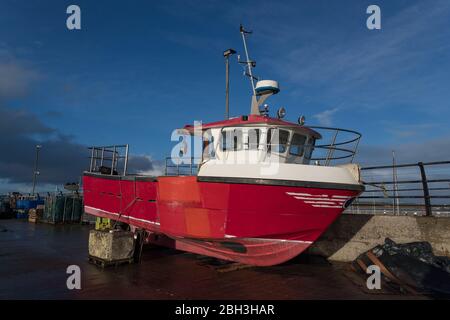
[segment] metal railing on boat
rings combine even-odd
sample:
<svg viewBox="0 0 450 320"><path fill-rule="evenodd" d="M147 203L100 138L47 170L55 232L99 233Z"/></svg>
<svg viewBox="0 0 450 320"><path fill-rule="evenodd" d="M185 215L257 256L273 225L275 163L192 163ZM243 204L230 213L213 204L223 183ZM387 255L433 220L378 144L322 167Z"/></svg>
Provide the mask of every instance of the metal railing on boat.
<svg viewBox="0 0 450 320"><path fill-rule="evenodd" d="M184 159L183 163L180 159L176 159L179 161L175 161L170 157L165 158L165 170L164 172L166 176L182 176L180 175L188 176L197 175L198 169L201 159L193 157Z"/></svg>
<svg viewBox="0 0 450 320"><path fill-rule="evenodd" d="M359 132L351 130L339 128L316 126L308 126L306 127L317 131L322 134L323 138L328 135L330 135L331 141L330 143L315 145L314 149L317 154L317 150L325 152L325 155L314 156L309 160L318 162L323 161L325 166L330 165L332 161L339 160L348 159L351 164L354 159L362 136Z"/></svg>
<svg viewBox="0 0 450 320"><path fill-rule="evenodd" d="M88 147L91 153L90 158L90 163L89 172L100 172L104 174L117 175L122 174L125 176L127 172L129 149L129 144L123 145L99 146Z"/></svg>

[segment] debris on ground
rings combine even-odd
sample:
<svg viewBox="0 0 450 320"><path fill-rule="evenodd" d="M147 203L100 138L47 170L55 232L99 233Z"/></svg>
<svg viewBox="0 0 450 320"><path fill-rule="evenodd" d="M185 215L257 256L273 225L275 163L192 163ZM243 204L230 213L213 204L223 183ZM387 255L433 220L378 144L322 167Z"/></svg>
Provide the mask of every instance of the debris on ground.
<svg viewBox="0 0 450 320"><path fill-rule="evenodd" d="M199 256L197 257L198 265L200 265L205 266L214 270L220 273L224 273L244 269L252 268L255 266L235 262L231 261L228 261L211 257L203 256Z"/></svg>
<svg viewBox="0 0 450 320"><path fill-rule="evenodd" d="M368 251L360 255L353 263L355 269L366 273L368 266L375 265L379 267L382 275L383 282L392 288L396 288L402 292L414 294L426 294L436 297L450 297L450 258L447 257L435 256L433 252L432 247L429 242L415 242L403 244L399 244L386 237L384 245L379 245Z"/></svg>

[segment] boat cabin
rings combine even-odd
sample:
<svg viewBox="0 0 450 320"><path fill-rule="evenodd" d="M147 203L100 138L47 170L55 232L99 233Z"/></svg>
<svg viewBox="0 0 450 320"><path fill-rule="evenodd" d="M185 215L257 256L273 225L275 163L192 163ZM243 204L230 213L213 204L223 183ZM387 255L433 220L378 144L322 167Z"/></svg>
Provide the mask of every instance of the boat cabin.
<svg viewBox="0 0 450 320"><path fill-rule="evenodd" d="M303 126L278 119L257 115L251 115L203 125L201 129L203 150L201 163L214 159L226 164L272 162L304 164L309 164L316 140L321 138L320 134L313 130ZM190 126L185 126L186 130L193 134L194 127Z"/></svg>

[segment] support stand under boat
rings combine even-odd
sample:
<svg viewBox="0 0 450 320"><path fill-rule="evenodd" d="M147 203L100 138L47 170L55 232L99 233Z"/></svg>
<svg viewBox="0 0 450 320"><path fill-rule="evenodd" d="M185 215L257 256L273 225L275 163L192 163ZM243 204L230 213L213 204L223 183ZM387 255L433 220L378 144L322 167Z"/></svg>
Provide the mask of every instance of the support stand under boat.
<svg viewBox="0 0 450 320"><path fill-rule="evenodd" d="M106 229L106 228L91 230L89 237L89 261L94 264L104 268L112 265L117 266L123 264L139 263L141 260L143 246L146 241L147 233L145 230L141 229L130 230L128 224L126 230L120 225L116 225L116 228Z"/></svg>
<svg viewBox="0 0 450 320"><path fill-rule="evenodd" d="M141 261L143 246L146 241L147 233L144 229L139 229L135 231L134 239L135 237L134 248L134 253L133 257L135 263L139 263Z"/></svg>

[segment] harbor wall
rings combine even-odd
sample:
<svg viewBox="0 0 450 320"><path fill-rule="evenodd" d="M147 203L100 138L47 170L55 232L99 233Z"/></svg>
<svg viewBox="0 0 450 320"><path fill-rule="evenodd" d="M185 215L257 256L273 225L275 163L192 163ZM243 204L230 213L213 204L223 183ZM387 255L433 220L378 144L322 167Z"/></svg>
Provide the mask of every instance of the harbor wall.
<svg viewBox="0 0 450 320"><path fill-rule="evenodd" d="M450 217L427 217L380 215L360 214L342 214L330 227L307 251L311 254L326 256L329 260L346 262L353 261L357 256L379 244L383 244L385 238L389 238L399 243L405 243L419 241L426 241L431 244L435 255L450 256Z"/></svg>

